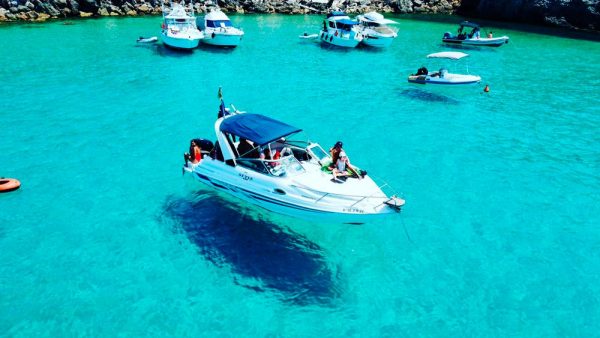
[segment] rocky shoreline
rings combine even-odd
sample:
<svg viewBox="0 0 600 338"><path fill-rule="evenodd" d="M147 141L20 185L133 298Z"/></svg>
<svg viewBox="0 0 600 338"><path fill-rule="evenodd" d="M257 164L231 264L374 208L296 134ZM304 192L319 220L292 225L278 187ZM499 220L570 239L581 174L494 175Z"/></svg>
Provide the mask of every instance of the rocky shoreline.
<svg viewBox="0 0 600 338"><path fill-rule="evenodd" d="M526 2L519 0L224 0L217 2L224 11L242 13L273 13L296 14L324 13L336 8L351 13L361 13L372 11L384 13L459 14L472 17L558 26L581 30L600 31L600 0L534 0ZM126 16L161 15L161 0L0 0L0 21L19 21L40 22L52 19L63 19L79 17ZM197 12L206 12L213 1L198 1L193 4Z"/></svg>

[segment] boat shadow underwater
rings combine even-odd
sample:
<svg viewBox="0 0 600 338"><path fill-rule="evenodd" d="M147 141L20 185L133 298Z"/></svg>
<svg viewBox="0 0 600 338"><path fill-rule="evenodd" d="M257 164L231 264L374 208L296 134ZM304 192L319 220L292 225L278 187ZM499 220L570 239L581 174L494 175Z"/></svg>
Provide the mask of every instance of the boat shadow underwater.
<svg viewBox="0 0 600 338"><path fill-rule="evenodd" d="M197 247L200 254L218 267L230 267L235 284L260 292L268 292L285 301L298 305L308 305L313 304L331 306L341 294L338 268L327 263L322 248L302 235L294 232L288 228L254 216L250 211L238 210L239 206L233 205L227 200L214 193L196 193L195 198L169 197L164 206L164 215L175 222L174 232L181 232Z"/></svg>
<svg viewBox="0 0 600 338"><path fill-rule="evenodd" d="M400 92L400 95L413 99L422 101L430 103L435 102L448 104L455 105L459 105L460 101L444 95L425 90L416 88L411 88L409 89L405 89Z"/></svg>
<svg viewBox="0 0 600 338"><path fill-rule="evenodd" d="M166 46L161 42L153 44L138 44L138 47L145 47L152 50L154 54L164 57L188 57L194 55L194 50L178 49Z"/></svg>

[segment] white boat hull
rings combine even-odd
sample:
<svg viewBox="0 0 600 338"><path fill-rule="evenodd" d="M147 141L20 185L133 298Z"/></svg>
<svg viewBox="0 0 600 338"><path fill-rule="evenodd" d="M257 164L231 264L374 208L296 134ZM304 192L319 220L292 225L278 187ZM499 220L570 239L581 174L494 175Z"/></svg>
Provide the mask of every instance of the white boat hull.
<svg viewBox="0 0 600 338"><path fill-rule="evenodd" d="M162 31L161 36L162 42L166 45L172 48L188 50L192 49L197 48L201 38L200 32L196 33L185 33L172 34L166 31Z"/></svg>
<svg viewBox="0 0 600 338"><path fill-rule="evenodd" d="M362 41L363 44L371 47L382 48L389 47L393 41L395 37L396 36L387 36L369 35L365 35Z"/></svg>
<svg viewBox="0 0 600 338"><path fill-rule="evenodd" d="M447 44L459 45L480 46L498 47L508 43L510 38L506 36L501 37L493 38L470 38L462 40L454 37L445 38L444 37L442 41Z"/></svg>
<svg viewBox="0 0 600 338"><path fill-rule="evenodd" d="M481 77L474 75L468 75L447 73L442 77L436 76L432 76L432 73L427 75L409 76L408 82L412 83L423 84L446 85L466 85L479 83L481 81Z"/></svg>
<svg viewBox="0 0 600 338"><path fill-rule="evenodd" d="M220 33L215 32L211 33L207 33L201 41L202 43L215 46L231 47L235 47L239 45L241 41L243 34L236 34Z"/></svg>
<svg viewBox="0 0 600 338"><path fill-rule="evenodd" d="M327 221L345 223L365 223L382 216L399 213L399 212L384 203L388 199L368 176L361 180L365 187L376 188L375 192L367 198L357 196L354 200L335 198L334 194L330 195L306 188L300 180L289 179L282 183L282 179L260 174L239 166L233 167L207 157L194 167L184 167L185 172L191 174L195 180L199 181L211 187L273 212L314 221L316 219ZM329 182L329 175L326 182L338 187L343 184ZM315 173L319 175L327 175L324 173Z"/></svg>
<svg viewBox="0 0 600 338"><path fill-rule="evenodd" d="M340 47L349 48L354 48L360 43L362 39L357 38L356 35L348 33L336 34L334 33L321 31L319 35L321 42L332 45Z"/></svg>

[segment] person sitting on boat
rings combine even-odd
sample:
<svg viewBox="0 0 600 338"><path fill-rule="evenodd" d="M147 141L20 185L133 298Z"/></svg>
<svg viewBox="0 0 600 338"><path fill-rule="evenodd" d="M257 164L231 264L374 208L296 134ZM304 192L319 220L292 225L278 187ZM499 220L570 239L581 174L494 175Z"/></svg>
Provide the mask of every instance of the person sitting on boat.
<svg viewBox="0 0 600 338"><path fill-rule="evenodd" d="M255 148L251 141L245 139L240 137L240 140L238 144L237 149L238 154L240 157L249 158L259 158L260 156L259 152Z"/></svg>
<svg viewBox="0 0 600 338"><path fill-rule="evenodd" d="M328 169L333 170L336 165L336 163L338 160L340 153L344 152L342 146L343 148L343 142L339 141L338 140L335 144L329 151L332 158L332 161Z"/></svg>
<svg viewBox="0 0 600 338"><path fill-rule="evenodd" d="M438 74L440 78L444 78L445 74L449 71L445 68L441 68L439 71L439 74Z"/></svg>
<svg viewBox="0 0 600 338"><path fill-rule="evenodd" d="M487 36L488 39L489 37L489 39L493 38L493 33L494 32L490 31Z"/></svg>
<svg viewBox="0 0 600 338"><path fill-rule="evenodd" d="M201 149L196 143L193 139L190 144L189 153L184 153L184 158L186 162L186 164L189 162L193 164L196 164L200 162L202 158Z"/></svg>
<svg viewBox="0 0 600 338"><path fill-rule="evenodd" d="M426 67L422 66L423 67L419 68L416 74L417 76L422 75L427 75L428 73L428 69Z"/></svg>
<svg viewBox="0 0 600 338"><path fill-rule="evenodd" d="M338 176L349 176L349 171L358 178L360 179L362 178L352 166L349 159L344 151L339 152L339 157L335 163L335 166L332 171L333 177L334 175L334 180L338 181Z"/></svg>

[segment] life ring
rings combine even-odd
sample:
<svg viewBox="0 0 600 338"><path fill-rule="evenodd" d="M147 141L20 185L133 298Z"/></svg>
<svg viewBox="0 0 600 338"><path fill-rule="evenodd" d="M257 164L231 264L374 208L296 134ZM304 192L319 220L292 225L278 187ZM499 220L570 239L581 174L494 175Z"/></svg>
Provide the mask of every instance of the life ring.
<svg viewBox="0 0 600 338"><path fill-rule="evenodd" d="M20 183L17 179L5 178L1 178L0 181L0 193L4 192L8 192L19 189L20 185Z"/></svg>
<svg viewBox="0 0 600 338"><path fill-rule="evenodd" d="M336 29L335 34L336 38L338 36L338 32Z"/></svg>

